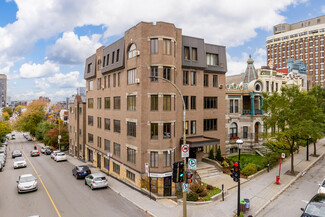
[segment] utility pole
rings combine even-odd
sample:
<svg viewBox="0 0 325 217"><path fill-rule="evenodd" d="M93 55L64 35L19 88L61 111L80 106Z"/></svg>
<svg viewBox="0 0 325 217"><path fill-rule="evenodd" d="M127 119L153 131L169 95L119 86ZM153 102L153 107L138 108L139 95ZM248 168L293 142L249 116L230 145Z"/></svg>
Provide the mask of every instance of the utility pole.
<svg viewBox="0 0 325 217"><path fill-rule="evenodd" d="M243 141L244 140L238 139L236 142L238 146L238 165L239 169L238 173L239 171L238 184L238 191L237 206L237 216L239 217L240 215L240 151L242 147Z"/></svg>

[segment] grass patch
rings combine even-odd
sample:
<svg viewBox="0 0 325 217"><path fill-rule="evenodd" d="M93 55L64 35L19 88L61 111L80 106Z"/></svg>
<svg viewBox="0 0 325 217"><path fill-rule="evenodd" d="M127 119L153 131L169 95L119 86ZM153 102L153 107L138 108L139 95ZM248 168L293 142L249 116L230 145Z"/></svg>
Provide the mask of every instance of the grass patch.
<svg viewBox="0 0 325 217"><path fill-rule="evenodd" d="M241 169L242 169L246 166L244 165L251 163L256 165L259 171L267 166L267 160L263 157L258 155L242 154L241 153L241 157L240 161L241 165ZM229 157L227 158L232 162L238 161L238 155Z"/></svg>
<svg viewBox="0 0 325 217"><path fill-rule="evenodd" d="M216 187L213 187L213 190L207 190L207 196L203 197L202 199L205 201L210 201L212 196L213 196L220 193L221 191L222 190ZM201 182L201 184L207 187L207 184L203 182Z"/></svg>

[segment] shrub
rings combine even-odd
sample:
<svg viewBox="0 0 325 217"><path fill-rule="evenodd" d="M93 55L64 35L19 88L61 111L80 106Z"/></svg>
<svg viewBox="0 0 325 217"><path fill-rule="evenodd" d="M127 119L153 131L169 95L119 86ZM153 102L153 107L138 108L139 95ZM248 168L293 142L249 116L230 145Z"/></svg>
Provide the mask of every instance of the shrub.
<svg viewBox="0 0 325 217"><path fill-rule="evenodd" d="M242 213L241 211L239 217L244 217L243 211Z"/></svg>
<svg viewBox="0 0 325 217"><path fill-rule="evenodd" d="M243 175L248 176L249 176L256 173L257 172L257 168L255 164L250 163L248 164L247 164L241 172Z"/></svg>
<svg viewBox="0 0 325 217"><path fill-rule="evenodd" d="M226 162L228 161L223 161L222 164L223 167L228 168L229 166L230 165Z"/></svg>
<svg viewBox="0 0 325 217"><path fill-rule="evenodd" d="M212 159L213 161L214 157L213 149L210 149L209 154L209 159Z"/></svg>
<svg viewBox="0 0 325 217"><path fill-rule="evenodd" d="M199 184L193 184L190 186L190 190L194 192L198 192L197 191L200 186Z"/></svg>
<svg viewBox="0 0 325 217"><path fill-rule="evenodd" d="M197 193L196 193L192 191L191 192L187 194L187 201L197 201L198 200L198 196Z"/></svg>
<svg viewBox="0 0 325 217"><path fill-rule="evenodd" d="M204 197L207 196L207 191L203 190L205 191L203 191L200 193L199 194L200 197Z"/></svg>
<svg viewBox="0 0 325 217"><path fill-rule="evenodd" d="M202 192L206 190L206 187L202 185L200 186L199 187L196 192L196 193L200 194Z"/></svg>
<svg viewBox="0 0 325 217"><path fill-rule="evenodd" d="M217 162L218 161L222 161L223 159L221 155L221 152L220 145L217 150L216 157Z"/></svg>
<svg viewBox="0 0 325 217"><path fill-rule="evenodd" d="M213 190L213 186L211 185L207 185L207 190Z"/></svg>
<svg viewBox="0 0 325 217"><path fill-rule="evenodd" d="M267 160L266 164L269 163L270 167L271 168L277 164L279 162L281 154L277 152L269 152L271 153L267 153L266 158L266 162Z"/></svg>

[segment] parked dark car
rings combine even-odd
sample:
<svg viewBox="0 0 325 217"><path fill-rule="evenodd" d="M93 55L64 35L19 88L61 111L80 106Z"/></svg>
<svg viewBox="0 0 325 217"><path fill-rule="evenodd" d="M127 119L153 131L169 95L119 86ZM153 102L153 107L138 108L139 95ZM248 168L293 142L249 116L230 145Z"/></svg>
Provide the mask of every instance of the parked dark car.
<svg viewBox="0 0 325 217"><path fill-rule="evenodd" d="M22 155L22 152L19 150L13 150L12 154L12 158L19 157L23 156Z"/></svg>
<svg viewBox="0 0 325 217"><path fill-rule="evenodd" d="M72 175L76 177L76 179L80 178L84 178L88 175L91 174L91 171L88 166L84 165L80 165L82 166L76 166L72 171Z"/></svg>
<svg viewBox="0 0 325 217"><path fill-rule="evenodd" d="M52 152L53 151L49 148L45 150L44 154L46 155L50 155Z"/></svg>
<svg viewBox="0 0 325 217"><path fill-rule="evenodd" d="M316 194L309 202L304 210L304 208L300 208L303 212L304 213L300 216L303 217L325 217L325 194Z"/></svg>

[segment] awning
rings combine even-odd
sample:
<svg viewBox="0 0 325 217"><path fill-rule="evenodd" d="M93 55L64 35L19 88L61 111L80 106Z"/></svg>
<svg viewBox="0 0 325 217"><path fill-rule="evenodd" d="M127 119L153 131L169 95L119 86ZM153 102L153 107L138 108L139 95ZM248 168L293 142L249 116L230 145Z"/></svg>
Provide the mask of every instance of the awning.
<svg viewBox="0 0 325 217"><path fill-rule="evenodd" d="M190 148L193 148L206 146L220 144L220 139L213 138L202 136L195 136L193 137L186 137L186 144L189 144ZM180 145L184 144L183 143L183 138L181 138L180 141Z"/></svg>

